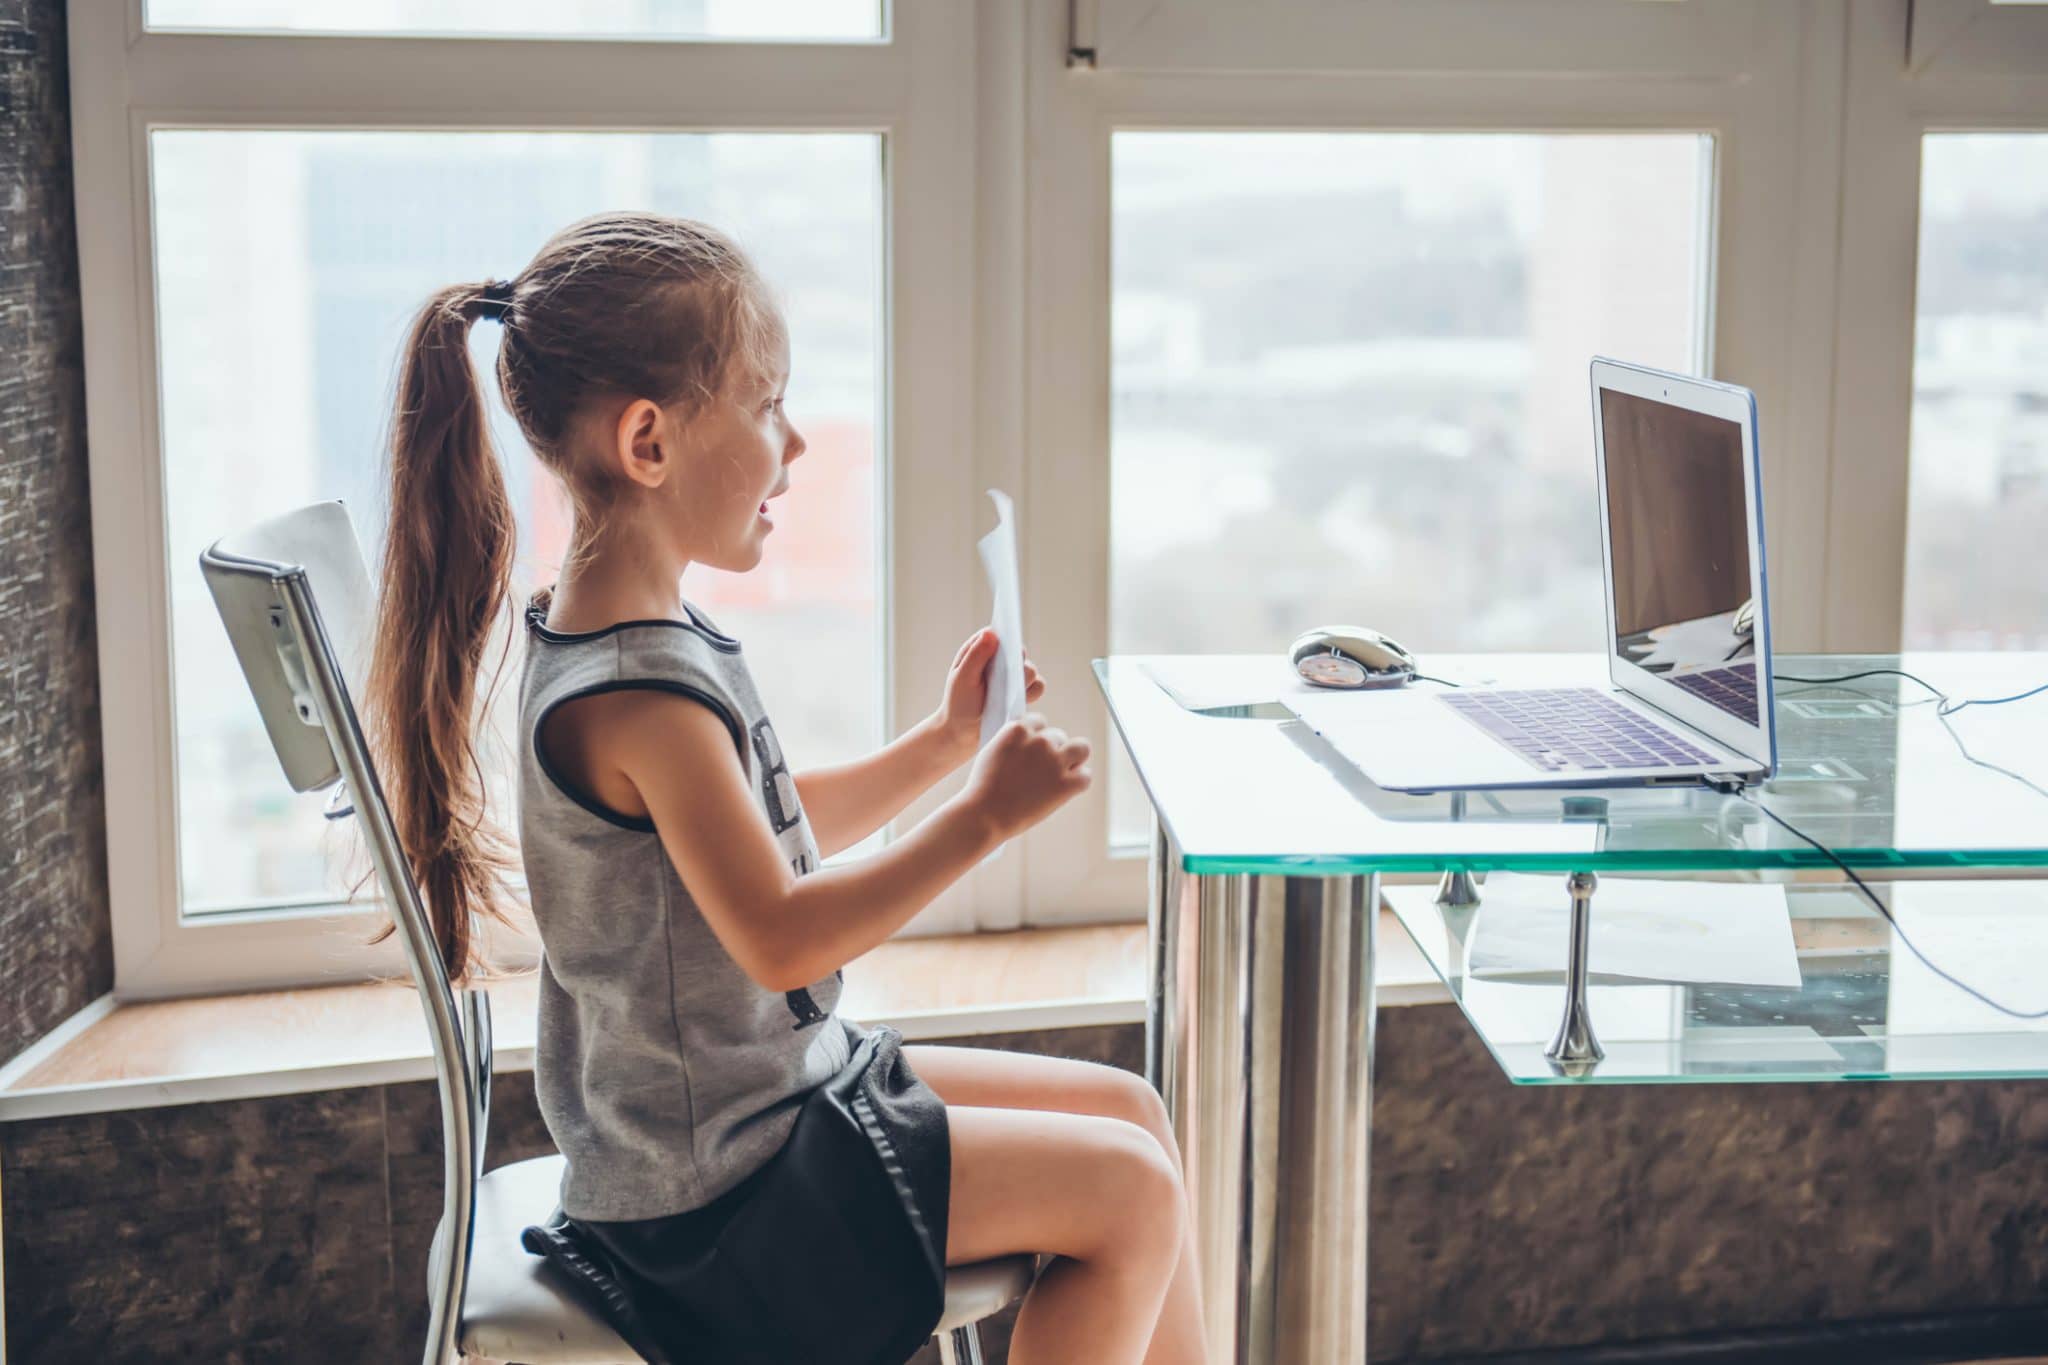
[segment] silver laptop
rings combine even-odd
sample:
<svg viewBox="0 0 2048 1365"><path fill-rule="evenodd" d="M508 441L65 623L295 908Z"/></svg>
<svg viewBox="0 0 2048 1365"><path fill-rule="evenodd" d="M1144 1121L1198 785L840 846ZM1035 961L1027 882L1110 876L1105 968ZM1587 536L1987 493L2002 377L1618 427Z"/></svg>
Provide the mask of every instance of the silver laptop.
<svg viewBox="0 0 2048 1365"><path fill-rule="evenodd" d="M1763 522L1754 397L1747 389L1595 358L1591 375L1606 605L1609 687L1492 686L1449 690L1418 682L1398 691L1295 693L1282 698L1289 709L1379 787L1404 792L1497 788L1698 784L1703 777L1749 783L1766 779L1776 771Z"/></svg>

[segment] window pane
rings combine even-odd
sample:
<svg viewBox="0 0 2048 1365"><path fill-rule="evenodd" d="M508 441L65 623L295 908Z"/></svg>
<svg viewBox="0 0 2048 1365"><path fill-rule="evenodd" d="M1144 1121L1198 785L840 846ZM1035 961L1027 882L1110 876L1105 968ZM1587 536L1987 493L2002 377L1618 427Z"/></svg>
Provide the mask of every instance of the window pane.
<svg viewBox="0 0 2048 1365"><path fill-rule="evenodd" d="M749 248L783 300L794 338L788 408L808 441L762 566L743 577L691 570L683 592L742 641L790 754L805 763L842 760L879 741L883 666L876 513L881 273L881 146L875 134L565 134L158 131L152 149L183 906L188 913L332 901L353 882L352 825L323 822L320 795L294 796L284 783L195 563L211 540L253 521L318 499L344 498L374 566L382 554L386 430L398 353L411 313L437 286L516 273L551 232L599 208L643 207L717 222ZM515 600L553 578L569 533L566 504L501 407L492 375L499 331L481 323L472 341L519 520ZM515 651L495 698L487 763L494 813L509 827L514 819L512 736L520 655Z"/></svg>
<svg viewBox="0 0 2048 1365"><path fill-rule="evenodd" d="M745 39L819 40L880 37L883 0L580 0L574 4L555 0L146 0L146 25L159 30L193 29L487 37Z"/></svg>
<svg viewBox="0 0 2048 1365"><path fill-rule="evenodd" d="M1430 656L1459 649L1601 649L1603 613L1586 365L1596 352L1682 371L1698 367L1703 313L1705 193L1713 146L1704 134L1571 135L1142 132L1114 137L1111 647L1116 652L1282 652L1297 633L1321 623L1364 623ZM1141 791L1119 750L1112 766L1112 842L1141 844L1150 822Z"/></svg>
<svg viewBox="0 0 2048 1365"><path fill-rule="evenodd" d="M2048 524L2048 134L1931 134L1924 140L1911 439L1904 634L1907 648L2048 649L2048 578L2039 565L2039 531Z"/></svg>

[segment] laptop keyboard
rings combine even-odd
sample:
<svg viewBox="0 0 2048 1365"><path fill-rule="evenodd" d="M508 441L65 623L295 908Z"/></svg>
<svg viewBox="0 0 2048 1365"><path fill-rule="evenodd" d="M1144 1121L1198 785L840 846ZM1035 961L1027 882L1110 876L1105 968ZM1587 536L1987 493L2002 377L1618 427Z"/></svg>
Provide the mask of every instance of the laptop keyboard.
<svg viewBox="0 0 2048 1365"><path fill-rule="evenodd" d="M1746 663L1685 674L1666 675L1665 680L1753 726L1758 724L1758 703L1754 663Z"/></svg>
<svg viewBox="0 0 2048 1365"><path fill-rule="evenodd" d="M1711 763L1710 756L1616 702L1610 695L1590 688L1467 691L1440 694L1438 699L1543 772L1590 771L1690 766Z"/></svg>

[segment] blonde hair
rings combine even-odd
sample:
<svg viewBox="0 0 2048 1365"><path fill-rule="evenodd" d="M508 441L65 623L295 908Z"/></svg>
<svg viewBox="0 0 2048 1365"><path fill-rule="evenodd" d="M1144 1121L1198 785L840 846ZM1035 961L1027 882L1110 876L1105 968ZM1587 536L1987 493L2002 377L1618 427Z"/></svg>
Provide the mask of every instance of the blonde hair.
<svg viewBox="0 0 2048 1365"><path fill-rule="evenodd" d="M574 544L585 544L625 482L614 470L583 467L568 440L577 416L596 400L648 398L692 417L743 375L768 372L782 340L780 318L756 269L735 242L706 224L643 212L615 212L588 217L558 232L513 280L448 286L417 312L403 352L390 447L389 518L366 703L368 730L402 845L423 895L448 972L460 979L471 966L473 917L506 919L505 874L518 862L509 840L489 818L474 734L478 685L486 642L509 594L515 522L502 471L489 442L484 404L467 350L469 326L480 317L496 317L504 324L496 375L504 402L540 461L561 479L575 510Z"/></svg>

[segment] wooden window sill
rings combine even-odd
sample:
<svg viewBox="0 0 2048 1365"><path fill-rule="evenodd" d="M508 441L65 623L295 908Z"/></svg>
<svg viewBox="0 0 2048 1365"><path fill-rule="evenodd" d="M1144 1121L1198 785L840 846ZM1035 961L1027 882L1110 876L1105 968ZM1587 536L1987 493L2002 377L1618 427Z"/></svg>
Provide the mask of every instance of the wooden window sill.
<svg viewBox="0 0 2048 1365"><path fill-rule="evenodd" d="M432 1072L424 1024L412 987L402 981L121 1004L108 997L75 1017L0 1071L0 1122L430 1079ZM888 1023L913 1040L1143 1022L1146 936L1142 924L1117 924L894 940L849 967L840 1012L867 1023ZM1378 996L1386 1006L1449 999L1427 964L1392 916L1381 914ZM537 980L528 974L491 983L497 1070L532 1068Z"/></svg>

